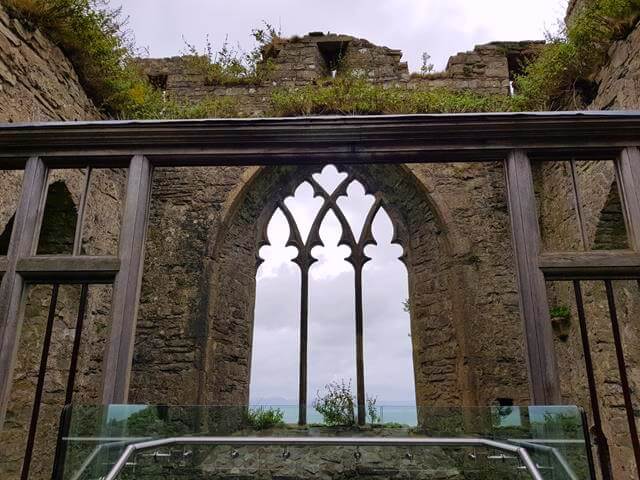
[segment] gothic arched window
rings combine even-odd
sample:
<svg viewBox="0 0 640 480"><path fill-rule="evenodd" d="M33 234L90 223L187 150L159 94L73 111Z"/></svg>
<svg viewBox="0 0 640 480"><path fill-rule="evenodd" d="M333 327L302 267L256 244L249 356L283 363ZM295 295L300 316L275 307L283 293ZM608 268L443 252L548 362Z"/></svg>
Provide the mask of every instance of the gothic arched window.
<svg viewBox="0 0 640 480"><path fill-rule="evenodd" d="M333 166L327 166L320 172L309 174L291 190L282 189L272 204L269 219L262 227L259 237L260 254L257 278L256 311L252 368L252 398L256 383L267 382L287 388L281 378L295 357L299 359L298 382L298 422L304 424L307 420L309 376L322 376L322 368L355 373L359 424L365 424L366 402L370 384L378 386L387 381L402 379L405 395L415 397L414 389L409 317L403 303L407 298L407 272L401 261L404 252L397 239L394 226L384 207L382 195L378 193L369 194L353 172L340 172ZM318 351L313 342L317 337L324 337L325 346L347 341L355 348L345 355L325 355L322 361L319 356L309 359ZM295 340L282 332L285 324L298 335L298 352L295 351ZM341 367L330 364L341 356L351 358ZM333 331L322 333L321 323L328 324L334 320ZM267 335L271 339L271 351L264 349L261 342ZM371 356L365 356L365 349L373 351ZM370 371L365 377L365 360ZM391 371L384 371L398 366L400 361L401 368Z"/></svg>

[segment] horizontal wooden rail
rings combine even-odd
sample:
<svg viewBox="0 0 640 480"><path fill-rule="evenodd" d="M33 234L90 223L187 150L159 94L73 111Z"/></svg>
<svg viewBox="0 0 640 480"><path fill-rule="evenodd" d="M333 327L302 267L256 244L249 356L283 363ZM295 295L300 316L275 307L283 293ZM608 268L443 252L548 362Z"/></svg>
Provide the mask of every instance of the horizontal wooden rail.
<svg viewBox="0 0 640 480"><path fill-rule="evenodd" d="M45 157L49 167L61 168L90 164L94 166L124 166L132 155L145 155L155 165L261 165L290 163L363 162L371 163L412 162L491 161L504 159L510 149L527 150L531 157L556 159L570 155L588 158L613 158L623 147L639 145L640 114L631 112L553 112L541 113L313 117L268 119L212 119L204 120L76 122L28 124L0 124L0 168L14 168L19 159L34 155Z"/></svg>
<svg viewBox="0 0 640 480"><path fill-rule="evenodd" d="M585 252L549 253L539 255L539 265L546 278L560 280L604 278L611 279L638 278L640 274L640 253L628 251L591 251Z"/></svg>
<svg viewBox="0 0 640 480"><path fill-rule="evenodd" d="M114 256L32 256L18 259L16 270L24 279L32 283L59 281L75 283L107 283L113 281L120 267L120 260Z"/></svg>

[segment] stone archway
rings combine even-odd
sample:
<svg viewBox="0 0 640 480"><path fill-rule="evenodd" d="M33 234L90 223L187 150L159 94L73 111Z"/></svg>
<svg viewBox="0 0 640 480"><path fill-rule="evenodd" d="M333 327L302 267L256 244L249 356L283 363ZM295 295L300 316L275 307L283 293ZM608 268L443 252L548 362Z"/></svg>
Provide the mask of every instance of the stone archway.
<svg viewBox="0 0 640 480"><path fill-rule="evenodd" d="M400 228L398 233L405 248L409 284L411 324L417 405L466 405L475 403L475 389L467 366L464 335L465 298L460 293L470 278L463 268L464 253L459 250L464 243L452 223L444 220L448 215L446 205L436 204L423 183L405 166L391 165L356 165L339 167L351 171L367 190L381 194L388 213ZM255 295L255 283L260 230L269 220L274 209L274 200L284 192L290 192L308 175L310 167L283 166L255 169L248 180L227 203L225 216L218 234L209 240L207 278L206 334L202 340L203 354L198 403L214 405L235 405L248 403Z"/></svg>

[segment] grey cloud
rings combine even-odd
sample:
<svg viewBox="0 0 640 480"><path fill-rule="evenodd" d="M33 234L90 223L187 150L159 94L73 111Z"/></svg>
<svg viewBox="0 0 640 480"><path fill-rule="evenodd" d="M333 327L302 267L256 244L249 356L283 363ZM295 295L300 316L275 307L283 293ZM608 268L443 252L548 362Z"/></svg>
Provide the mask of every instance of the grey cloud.
<svg viewBox="0 0 640 480"><path fill-rule="evenodd" d="M389 1L353 0L347 2L340 0L311 1L307 0L238 0L234 2L215 0L110 0L114 6L122 5L125 14L130 15L130 25L140 46L148 46L151 56L174 56L184 50L183 36L191 43L202 46L206 35L218 46L228 37L231 43L240 43L246 51L252 47L251 28L260 26L263 20L282 27L284 35L304 34L310 31L327 31L349 34L368 39L374 43L403 50L412 70L419 70L423 50L430 53L437 68L444 68L448 57L460 51L471 50L475 44L498 40L542 39L546 28L554 27L556 19L563 17L566 0L540 0L536 2L514 2L510 0L399 0Z"/></svg>

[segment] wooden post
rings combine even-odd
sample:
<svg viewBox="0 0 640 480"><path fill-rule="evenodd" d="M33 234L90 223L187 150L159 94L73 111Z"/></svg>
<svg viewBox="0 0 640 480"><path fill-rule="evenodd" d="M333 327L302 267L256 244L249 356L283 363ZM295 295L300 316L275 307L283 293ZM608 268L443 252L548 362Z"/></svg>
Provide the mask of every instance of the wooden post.
<svg viewBox="0 0 640 480"><path fill-rule="evenodd" d="M560 403L560 390L544 276L538 265L540 245L540 234L537 216L531 165L526 153L521 150L514 150L509 154L505 164L506 183L518 284L520 312L524 327L525 341L530 385L531 403L536 404L548 405Z"/></svg>
<svg viewBox="0 0 640 480"><path fill-rule="evenodd" d="M626 226L631 248L636 252L640 252L640 150L636 147L628 147L622 151L617 160L616 165L617 181L623 207Z"/></svg>
<svg viewBox="0 0 640 480"><path fill-rule="evenodd" d="M7 256L6 269L0 288L0 429L3 425L10 395L13 373L21 328L24 281L20 274L15 271L19 258L34 255L36 249L38 234L45 202L48 170L42 160L37 157L32 157L27 162L25 167L21 195L15 215L13 230Z"/></svg>
<svg viewBox="0 0 640 480"><path fill-rule="evenodd" d="M121 227L119 248L120 268L114 283L112 302L112 321L110 338L105 357L102 400L102 404L126 403L129 385L137 316L143 269L145 240L152 180L152 167L148 159L143 156L136 156L131 159L128 174L126 196Z"/></svg>

